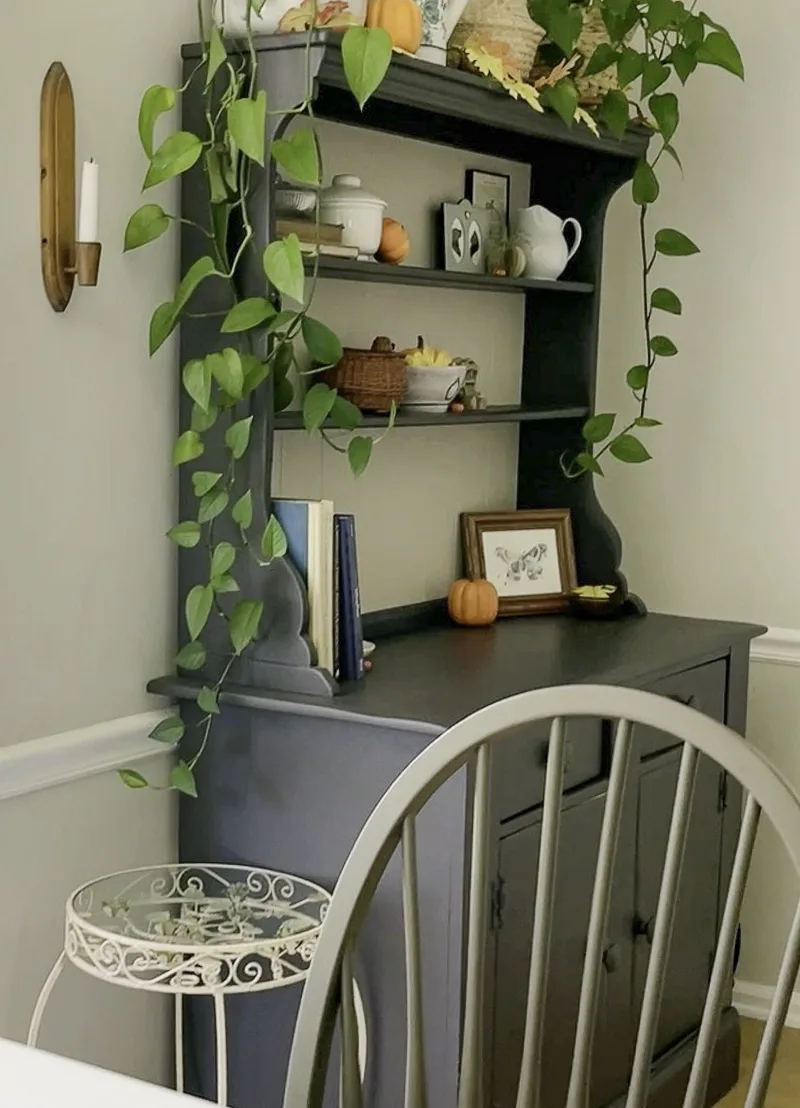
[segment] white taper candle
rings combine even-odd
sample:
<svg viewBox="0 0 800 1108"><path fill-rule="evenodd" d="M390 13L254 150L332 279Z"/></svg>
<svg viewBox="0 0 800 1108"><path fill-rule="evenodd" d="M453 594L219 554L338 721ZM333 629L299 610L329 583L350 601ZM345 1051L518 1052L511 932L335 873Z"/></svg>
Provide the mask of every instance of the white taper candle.
<svg viewBox="0 0 800 1108"><path fill-rule="evenodd" d="M83 162L77 242L92 243L99 241L99 164L93 160Z"/></svg>

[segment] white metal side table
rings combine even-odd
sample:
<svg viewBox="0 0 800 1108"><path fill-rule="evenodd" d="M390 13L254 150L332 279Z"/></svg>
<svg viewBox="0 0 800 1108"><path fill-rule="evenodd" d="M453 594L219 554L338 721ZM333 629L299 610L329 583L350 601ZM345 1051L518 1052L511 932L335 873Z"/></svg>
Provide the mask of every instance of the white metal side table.
<svg viewBox="0 0 800 1108"><path fill-rule="evenodd" d="M115 985L175 995L176 1085L183 1092L183 996L206 995L214 999L216 1035L217 1104L227 1105L227 1050L225 997L232 994L254 993L299 983L306 979L331 896L326 890L301 878L264 869L238 866L197 864L156 866L117 873L93 881L76 890L67 900L65 945L37 999L28 1035L28 1046L36 1046L47 1002L68 960L84 972ZM363 1029L363 1010L358 997L359 1021Z"/></svg>

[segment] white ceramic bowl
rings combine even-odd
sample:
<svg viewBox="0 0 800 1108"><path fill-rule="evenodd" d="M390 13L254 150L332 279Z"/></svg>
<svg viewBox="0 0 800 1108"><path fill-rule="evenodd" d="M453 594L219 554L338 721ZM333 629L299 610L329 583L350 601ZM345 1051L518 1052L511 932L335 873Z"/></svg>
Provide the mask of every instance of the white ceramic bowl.
<svg viewBox="0 0 800 1108"><path fill-rule="evenodd" d="M462 387L467 368L458 364L444 367L420 366L407 366L406 377L406 389L401 408L405 410L412 410L436 413L445 412Z"/></svg>
<svg viewBox="0 0 800 1108"><path fill-rule="evenodd" d="M364 259L372 258L378 250L383 232L383 218L387 203L362 188L360 178L344 174L335 176L331 187L323 191L320 196L320 217L323 222L338 224L343 227L342 243L346 246L357 247L360 257Z"/></svg>
<svg viewBox="0 0 800 1108"><path fill-rule="evenodd" d="M276 187L275 194L276 208L279 214L288 215L294 215L307 214L315 208L316 196L313 190L300 188L281 184Z"/></svg>

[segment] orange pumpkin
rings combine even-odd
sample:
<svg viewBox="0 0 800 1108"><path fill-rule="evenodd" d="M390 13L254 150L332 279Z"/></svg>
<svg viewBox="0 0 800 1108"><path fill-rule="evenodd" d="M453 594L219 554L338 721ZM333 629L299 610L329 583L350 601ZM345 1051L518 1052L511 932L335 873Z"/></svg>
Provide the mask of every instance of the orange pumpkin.
<svg viewBox="0 0 800 1108"><path fill-rule="evenodd" d="M495 622L498 616L499 604L497 591L491 583L483 579L474 580L460 579L451 584L448 596L448 611L454 622L464 626L487 626Z"/></svg>
<svg viewBox="0 0 800 1108"><path fill-rule="evenodd" d="M410 250L410 238L404 226L397 221L389 218L384 218L382 236L377 253L377 257L382 263L399 264L407 257Z"/></svg>
<svg viewBox="0 0 800 1108"><path fill-rule="evenodd" d="M366 22L367 27L381 27L389 33L393 46L412 54L416 53L422 41L422 15L420 7L412 0L368 0Z"/></svg>

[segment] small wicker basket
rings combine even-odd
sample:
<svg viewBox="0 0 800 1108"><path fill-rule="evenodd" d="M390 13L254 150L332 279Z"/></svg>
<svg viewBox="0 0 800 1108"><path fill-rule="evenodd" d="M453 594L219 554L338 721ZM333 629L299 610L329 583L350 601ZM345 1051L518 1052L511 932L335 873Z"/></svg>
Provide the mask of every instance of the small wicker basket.
<svg viewBox="0 0 800 1108"><path fill-rule="evenodd" d="M380 413L388 413L391 409L392 403L399 404L404 396L406 381L406 355L395 351L393 343L387 337L379 336L373 341L371 349L345 348L343 358L325 376L326 383L332 388L336 388L340 395L364 411Z"/></svg>

